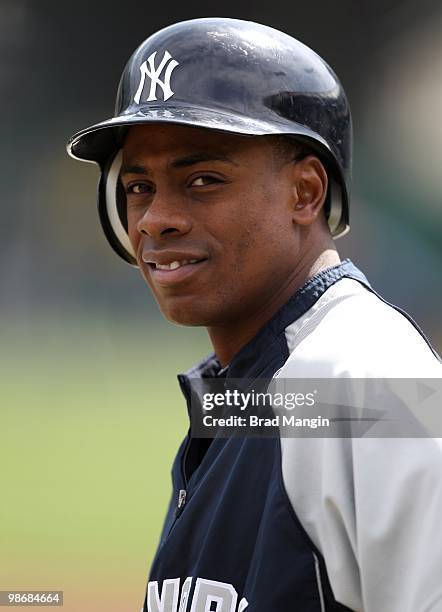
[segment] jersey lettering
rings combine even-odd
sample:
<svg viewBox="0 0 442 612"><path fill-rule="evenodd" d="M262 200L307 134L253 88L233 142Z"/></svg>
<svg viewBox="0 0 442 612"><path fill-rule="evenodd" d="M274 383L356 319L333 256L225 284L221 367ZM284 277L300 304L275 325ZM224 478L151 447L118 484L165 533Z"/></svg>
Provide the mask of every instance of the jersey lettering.
<svg viewBox="0 0 442 612"><path fill-rule="evenodd" d="M147 592L147 606L149 612L177 612L178 596L179 596L180 578L174 579L167 579L163 581L161 597L159 596L158 581L149 582Z"/></svg>
<svg viewBox="0 0 442 612"><path fill-rule="evenodd" d="M244 612L248 606L248 601L242 597L237 609L238 593L231 584L197 577L191 603L190 612ZM187 612L193 577L187 577L182 586L180 595L180 578L164 580L160 597L158 582L154 581L148 583L147 592L147 612Z"/></svg>

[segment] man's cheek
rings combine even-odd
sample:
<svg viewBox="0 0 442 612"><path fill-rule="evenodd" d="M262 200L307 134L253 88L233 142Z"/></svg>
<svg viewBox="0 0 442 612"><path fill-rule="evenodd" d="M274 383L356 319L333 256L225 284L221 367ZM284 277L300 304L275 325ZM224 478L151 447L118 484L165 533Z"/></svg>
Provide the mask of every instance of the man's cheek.
<svg viewBox="0 0 442 612"><path fill-rule="evenodd" d="M131 222L132 223L128 223L128 228L127 232L128 234L129 240L135 253L137 253L138 248L139 244L140 236L139 232L136 229L136 224Z"/></svg>

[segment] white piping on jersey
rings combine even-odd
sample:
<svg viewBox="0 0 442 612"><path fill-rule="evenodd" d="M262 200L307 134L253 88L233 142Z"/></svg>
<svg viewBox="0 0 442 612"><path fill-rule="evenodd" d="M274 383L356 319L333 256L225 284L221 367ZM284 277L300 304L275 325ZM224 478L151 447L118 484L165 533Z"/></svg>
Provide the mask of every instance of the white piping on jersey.
<svg viewBox="0 0 442 612"><path fill-rule="evenodd" d="M321 608L321 612L326 612L323 591L320 571L319 562L317 555L313 552L314 561L315 565L315 570L318 589L320 601Z"/></svg>

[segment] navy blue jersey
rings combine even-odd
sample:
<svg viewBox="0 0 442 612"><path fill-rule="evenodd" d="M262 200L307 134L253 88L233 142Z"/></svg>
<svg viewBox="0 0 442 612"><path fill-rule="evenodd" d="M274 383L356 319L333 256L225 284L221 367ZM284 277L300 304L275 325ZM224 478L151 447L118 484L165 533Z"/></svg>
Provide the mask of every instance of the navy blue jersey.
<svg viewBox="0 0 442 612"><path fill-rule="evenodd" d="M352 548L352 526L342 528L338 513L347 516L347 505L354 505L350 492L336 511L328 507L321 492L321 469L314 464L313 453L317 452L318 462L324 453L317 441L303 440L309 462L301 474L299 469L306 457L296 455L301 446L296 440L284 441L278 438L193 438L190 431L176 455L172 471L173 493L157 552L152 564L143 612L328 612L342 610L376 609L365 603L360 571L363 561ZM192 379L216 377L257 379L278 376L288 367L312 367L312 375L333 376L337 366L336 359L328 356L330 341L325 342L327 334L333 334L333 345L340 337L345 347L347 339L338 325L326 325L339 309L351 307L357 319L361 300L374 299L399 325L403 324L428 360L437 361L427 343L413 325L374 294L366 278L349 260L317 274L290 298L248 344L237 353L227 368L222 369L214 353L177 378L191 412L190 384ZM351 484L352 464L345 458L343 467L339 465L341 453L330 449L330 462L337 461L335 473ZM340 358L340 368L347 358L353 365L362 358L352 355L352 348L348 346ZM375 612L394 610L388 605L381 605ZM351 331L347 341L355 342ZM337 491L343 489L337 480ZM325 503L323 512L316 511Z"/></svg>

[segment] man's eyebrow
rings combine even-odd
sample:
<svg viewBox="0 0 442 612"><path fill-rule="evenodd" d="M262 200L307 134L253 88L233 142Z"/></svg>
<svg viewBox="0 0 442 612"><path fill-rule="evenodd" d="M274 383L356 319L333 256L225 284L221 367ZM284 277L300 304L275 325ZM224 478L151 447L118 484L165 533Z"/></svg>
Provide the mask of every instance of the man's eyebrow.
<svg viewBox="0 0 442 612"><path fill-rule="evenodd" d="M202 162L217 161L221 161L235 165L239 165L226 155L222 153L218 152L200 152L190 155L181 157L174 160L169 163L170 167L177 168L181 168L191 166Z"/></svg>
<svg viewBox="0 0 442 612"><path fill-rule="evenodd" d="M216 161L220 161L234 165L239 165L225 154L217 152L201 152L189 155L188 155L174 159L169 163L169 167L176 169L187 167L203 162ZM139 174L148 175L150 170L146 167L141 165L124 164L121 169L120 175L129 174Z"/></svg>
<svg viewBox="0 0 442 612"><path fill-rule="evenodd" d="M126 164L121 167L120 175L129 174L144 174L144 175L149 173L148 169L143 166L139 165L128 165Z"/></svg>

